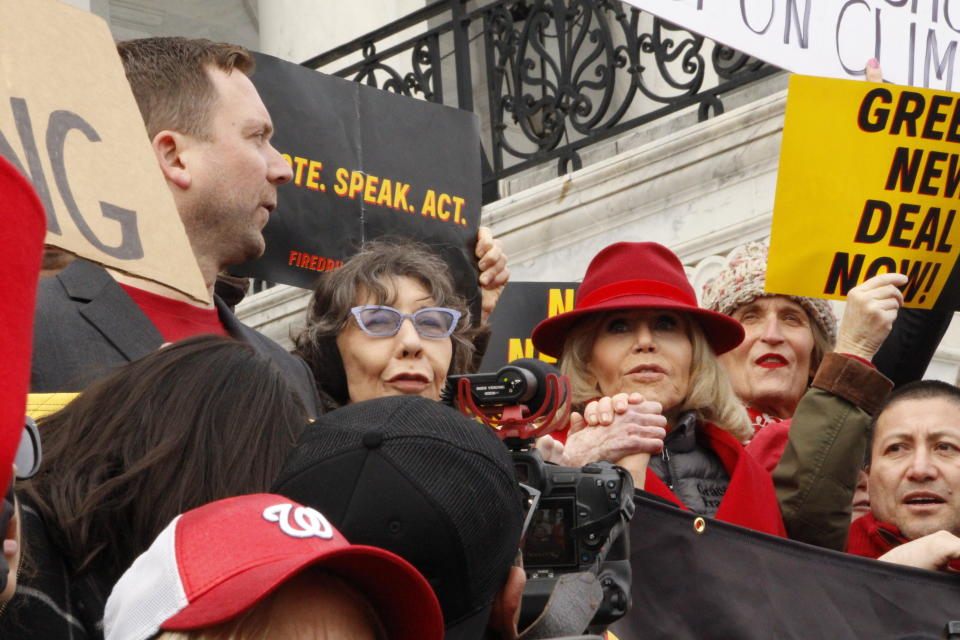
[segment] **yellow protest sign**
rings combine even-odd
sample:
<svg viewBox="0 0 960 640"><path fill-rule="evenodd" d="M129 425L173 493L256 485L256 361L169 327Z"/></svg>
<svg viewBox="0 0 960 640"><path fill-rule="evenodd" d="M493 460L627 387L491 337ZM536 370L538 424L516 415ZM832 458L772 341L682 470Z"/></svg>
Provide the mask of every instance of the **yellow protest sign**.
<svg viewBox="0 0 960 640"><path fill-rule="evenodd" d="M47 243L123 272L165 284L201 302L210 298L169 190L161 174L108 27L99 17L54 0L0 0L0 139L0 151L33 185L47 213Z"/></svg>
<svg viewBox="0 0 960 640"><path fill-rule="evenodd" d="M825 298L842 299L851 288L878 273L899 272L910 277L904 290L905 306L921 308L960 308L960 287L955 286L953 271L960 251L960 223L957 219L960 199L960 94L901 86L793 75L790 80L778 177L766 285L768 292Z"/></svg>
<svg viewBox="0 0 960 640"><path fill-rule="evenodd" d="M80 393L74 393L32 393L28 394L26 412L30 417L36 420L56 412L63 408L77 397Z"/></svg>

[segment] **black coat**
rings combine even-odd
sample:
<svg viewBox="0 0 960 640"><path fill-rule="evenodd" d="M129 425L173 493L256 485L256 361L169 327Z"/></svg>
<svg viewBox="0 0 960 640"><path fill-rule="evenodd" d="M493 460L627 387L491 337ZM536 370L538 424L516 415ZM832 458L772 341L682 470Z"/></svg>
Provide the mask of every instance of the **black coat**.
<svg viewBox="0 0 960 640"><path fill-rule="evenodd" d="M32 392L55 392L80 391L93 381L107 374L118 366L138 359L160 347L165 340L148 317L102 267L83 260L76 260L56 277L41 281L38 290L34 329L33 357L30 388ZM214 298L220 321L231 336L249 344L259 353L271 359L285 375L292 388L300 397L310 418L317 417L321 411L315 383L309 368L303 360L288 353L279 345L260 333L242 324L219 297Z"/></svg>
<svg viewBox="0 0 960 640"><path fill-rule="evenodd" d="M7 640L91 640L102 639L102 620L105 603L112 586L96 574L88 573L78 578L35 508L21 495L20 515L21 519L22 558L16 593L0 614L0 638Z"/></svg>

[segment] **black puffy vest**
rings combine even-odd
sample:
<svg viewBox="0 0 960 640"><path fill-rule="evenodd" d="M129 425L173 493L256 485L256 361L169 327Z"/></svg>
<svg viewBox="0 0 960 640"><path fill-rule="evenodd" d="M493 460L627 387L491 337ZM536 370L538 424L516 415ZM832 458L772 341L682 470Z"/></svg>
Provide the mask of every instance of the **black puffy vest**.
<svg viewBox="0 0 960 640"><path fill-rule="evenodd" d="M691 512L711 518L715 515L730 481L730 477L718 456L698 438L698 419L694 411L688 411L681 414L676 424L664 439L664 450L659 456L651 455L649 467L655 474Z"/></svg>

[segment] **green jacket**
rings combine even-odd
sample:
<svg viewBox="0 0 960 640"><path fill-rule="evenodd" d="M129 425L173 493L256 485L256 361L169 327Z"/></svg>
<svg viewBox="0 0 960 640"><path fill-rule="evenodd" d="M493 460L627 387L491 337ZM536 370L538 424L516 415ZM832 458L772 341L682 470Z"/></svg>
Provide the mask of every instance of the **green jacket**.
<svg viewBox="0 0 960 640"><path fill-rule="evenodd" d="M859 469L862 465L872 418L893 387L893 383L877 370L856 358L828 352L818 369L811 386L797 407L788 434L788 440L780 461L773 472L774 484L788 535L791 539L843 552L850 523L852 499Z"/></svg>

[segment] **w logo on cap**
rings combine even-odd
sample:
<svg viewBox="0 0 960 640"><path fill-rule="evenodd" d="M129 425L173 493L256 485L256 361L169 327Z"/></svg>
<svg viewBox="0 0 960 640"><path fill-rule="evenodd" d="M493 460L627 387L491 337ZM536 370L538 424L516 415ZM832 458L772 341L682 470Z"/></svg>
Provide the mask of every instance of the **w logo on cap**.
<svg viewBox="0 0 960 640"><path fill-rule="evenodd" d="M311 508L284 503L271 506L265 509L262 515L265 520L278 523L282 532L290 537L299 538L319 537L325 539L333 538L334 529L322 514ZM291 510L293 514L293 521L291 524L290 518Z"/></svg>

